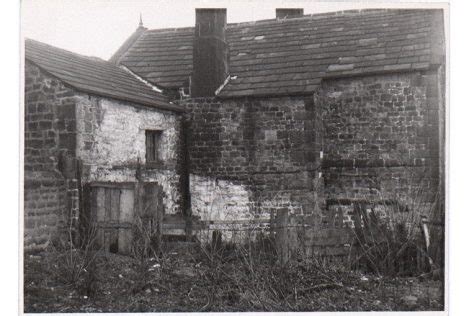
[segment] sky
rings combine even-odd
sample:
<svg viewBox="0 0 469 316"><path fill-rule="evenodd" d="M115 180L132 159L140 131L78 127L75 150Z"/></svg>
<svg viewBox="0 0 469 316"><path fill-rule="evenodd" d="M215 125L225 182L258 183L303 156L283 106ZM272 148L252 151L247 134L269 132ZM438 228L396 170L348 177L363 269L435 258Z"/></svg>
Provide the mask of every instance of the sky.
<svg viewBox="0 0 469 316"><path fill-rule="evenodd" d="M21 32L23 36L29 38L85 55L108 59L119 47L137 28L141 13L144 26L150 29L174 27L186 27L195 25L195 8L212 7L222 7L227 8L227 17L228 23L241 22L275 18L275 8L304 8L305 14L361 8L400 7L410 6L399 2L368 1L359 3L355 1L322 1L300 0L228 0L222 1L206 0L66 0L23 0L21 4Z"/></svg>

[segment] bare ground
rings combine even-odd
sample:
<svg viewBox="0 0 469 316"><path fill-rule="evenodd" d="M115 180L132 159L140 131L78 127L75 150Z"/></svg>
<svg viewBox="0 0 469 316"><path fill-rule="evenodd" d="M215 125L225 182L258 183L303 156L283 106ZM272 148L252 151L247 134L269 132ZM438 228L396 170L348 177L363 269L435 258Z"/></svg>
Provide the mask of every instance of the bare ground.
<svg viewBox="0 0 469 316"><path fill-rule="evenodd" d="M140 261L131 257L113 254L99 254L94 265L84 269L73 283L67 280L64 258L56 253L25 255L24 312L159 312L236 311L391 311L414 310L443 310L443 296L442 281L425 278L408 277L382 278L323 265L311 261L296 262L282 268L270 260L252 260L246 256L231 256L215 257L205 255L203 251L192 251L181 250L170 252L160 258L149 258Z"/></svg>

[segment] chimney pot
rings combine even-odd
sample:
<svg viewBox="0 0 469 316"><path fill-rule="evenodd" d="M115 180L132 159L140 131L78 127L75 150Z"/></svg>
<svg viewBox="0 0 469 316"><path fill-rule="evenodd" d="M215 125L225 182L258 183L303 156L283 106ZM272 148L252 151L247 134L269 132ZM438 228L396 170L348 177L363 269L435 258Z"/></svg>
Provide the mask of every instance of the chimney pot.
<svg viewBox="0 0 469 316"><path fill-rule="evenodd" d="M276 11L276 18L279 19L289 18L301 16L304 14L304 9L302 8L277 8Z"/></svg>

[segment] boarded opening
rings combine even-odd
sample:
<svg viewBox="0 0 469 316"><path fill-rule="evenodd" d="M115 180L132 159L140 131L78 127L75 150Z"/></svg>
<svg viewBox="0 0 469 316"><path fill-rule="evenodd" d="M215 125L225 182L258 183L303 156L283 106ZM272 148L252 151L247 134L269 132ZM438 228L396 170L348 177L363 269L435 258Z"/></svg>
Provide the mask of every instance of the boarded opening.
<svg viewBox="0 0 469 316"><path fill-rule="evenodd" d="M133 215L134 199L134 193L133 186L126 186L110 185L106 186L94 186L92 189L92 199L94 200L92 204L92 214L96 214L97 226L97 246L108 252L117 253L130 253L131 239L132 236L131 231Z"/></svg>
<svg viewBox="0 0 469 316"><path fill-rule="evenodd" d="M90 213L92 221L97 224L96 241L97 246L107 252L127 254L131 253L135 237L133 231L135 220L135 215L140 214L146 224L153 226L157 226L162 216L158 215L163 213L162 194L162 188L156 183L91 183L90 188L91 194Z"/></svg>

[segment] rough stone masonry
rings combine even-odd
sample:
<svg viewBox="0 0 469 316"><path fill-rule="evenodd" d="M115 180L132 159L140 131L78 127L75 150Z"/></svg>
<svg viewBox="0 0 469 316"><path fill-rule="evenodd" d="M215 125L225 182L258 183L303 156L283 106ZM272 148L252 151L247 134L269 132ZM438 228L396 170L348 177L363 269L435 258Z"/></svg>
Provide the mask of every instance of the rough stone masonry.
<svg viewBox="0 0 469 316"><path fill-rule="evenodd" d="M177 112L146 105L137 98L134 102L106 96L99 88L96 93L88 93L74 87L58 75L51 74L55 69L35 56L52 59L58 55L63 68L71 68L71 72L76 71L74 60L77 55L41 44L27 42L27 59L25 69L25 174L24 200L25 220L25 249L30 250L44 249L53 239L60 239L71 231L76 237L87 205L101 201L88 201L93 197L84 195L84 187L116 187L118 194L112 197L112 206L118 217L131 223L133 219L134 188L132 184L138 181L154 184L161 188L164 214L180 214L182 210L181 195L182 190L181 169L181 115ZM158 131L158 161L151 163L147 161L146 131ZM80 57L79 66L88 63L98 63L98 67L116 67L109 63ZM124 76L122 80L136 80L131 75L122 71L117 75ZM97 218L98 221L113 220L116 215L108 214L108 218ZM102 193L98 188L96 195Z"/></svg>
<svg viewBox="0 0 469 316"><path fill-rule="evenodd" d="M440 189L440 137L439 118L442 114L442 98L436 97L442 89L442 82L436 70L424 73L408 73L325 80L314 97L247 98L240 100L195 99L184 101L190 125L189 153L190 157L192 213L206 220L227 220L260 217L269 218L271 211L287 208L290 213L303 214L320 213L328 208L341 207L348 217L353 213L353 203L362 202L370 204L394 201L417 212L431 209Z"/></svg>
<svg viewBox="0 0 469 316"><path fill-rule="evenodd" d="M75 160L81 160L81 179L85 182L135 183L139 162L145 163L145 130L162 130L161 149L163 165L141 169L143 179L163 185L165 212L179 215L188 222L197 219L211 223L226 223L270 218L277 212L287 210L290 214L326 217L330 211L343 213L345 224L351 224L350 215L357 203L372 205L378 210L383 205L396 205L398 211L424 214L436 209L440 220L444 216L445 60L442 11L438 10L368 10L306 15L297 10L280 18L256 22L227 24L225 9L197 9L195 28L148 30L141 25L108 62L101 61L97 66L106 68L103 80L95 82L96 93L78 92L31 64L26 65L25 191L26 237L40 244L64 211L76 213L77 185L72 166ZM148 107L150 93L158 103L158 109ZM118 98L101 94L105 87ZM119 78L124 79L117 90L113 88ZM164 92L152 95L156 85ZM161 103L165 94L173 103ZM106 71L117 73L110 77Z"/></svg>
<svg viewBox="0 0 469 316"><path fill-rule="evenodd" d="M49 240L53 230L64 226L64 220L70 216L65 211L75 212L78 208L77 193L73 176L69 180L60 170L65 170L66 156L75 156L75 131L76 121L74 107L74 93L71 89L64 86L61 82L42 73L39 68L27 62L25 69L25 141L24 164L25 178L24 182L25 194L24 198L25 220L25 244L33 247L44 244ZM71 214L71 218L76 218L77 214Z"/></svg>
<svg viewBox="0 0 469 316"><path fill-rule="evenodd" d="M282 33L281 25L291 32L301 24L300 32L307 28L307 21L299 18L281 22L262 21L258 24L231 25L216 39L227 41L235 52L231 64L216 60L208 61L193 53L194 65L217 64L214 69L225 69L235 65L234 73L246 77L231 76L225 81L219 79L220 88L214 93L206 93L206 98L187 98L180 103L186 106L189 138L188 145L192 214L206 221L228 221L261 218L269 218L279 210L287 210L291 214L311 214L324 218L328 211L341 211L344 215L345 224L352 225L351 217L357 204L373 207L377 211L384 211L386 205L396 205L396 210L430 216L435 211L439 214L444 198L444 78L439 49L441 32L437 25L436 15L432 21L432 42L428 44L417 40L415 46L406 41L422 35L409 35L404 42L398 36L392 45L407 45L392 50L402 52L402 62L415 62L416 67L436 61L429 69L406 69L410 64L392 64L379 44L379 37L360 38L346 53L331 47L327 35L305 48L325 51L310 60L298 53L298 59L294 57L275 32ZM323 64L315 58L331 63L323 72L329 72L311 93L278 93L291 84L286 79L303 78L312 75L295 68L297 60L305 59L304 65L315 65L311 72L318 71ZM286 50L279 53L259 52L264 45L275 50ZM261 32L272 36L273 43L266 44ZM282 80L286 81L277 90L268 88L277 84ZM429 55L420 56L408 51L414 49ZM199 96L197 82L193 82L194 95ZM280 60L280 56L288 59L291 69ZM256 58L250 57L250 49L258 53ZM331 31L346 31L339 25ZM194 51L198 51L200 43L194 42ZM207 10L205 18L209 19L211 11ZM347 56L356 48L355 56ZM265 64L263 71L257 63ZM213 45L214 50L223 49Z"/></svg>
<svg viewBox="0 0 469 316"><path fill-rule="evenodd" d="M224 101L216 100L212 98L196 99L184 102L188 113L186 118L190 123L189 149L192 213L204 220L249 219L255 217L269 218L271 213L284 208L298 214L311 212L318 200L317 195L318 190L317 171L319 160L315 114L312 104L314 100L291 97L284 97L265 100L248 99Z"/></svg>

